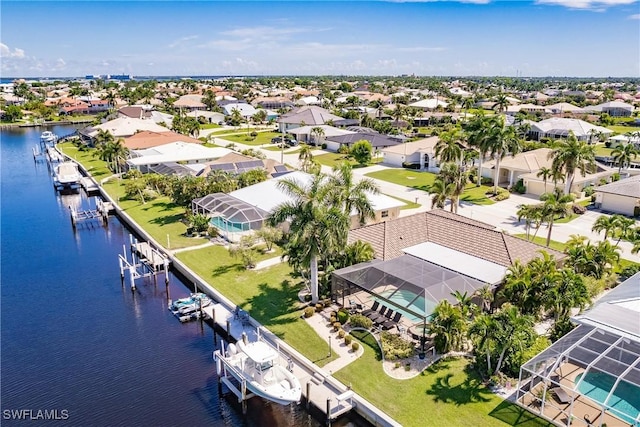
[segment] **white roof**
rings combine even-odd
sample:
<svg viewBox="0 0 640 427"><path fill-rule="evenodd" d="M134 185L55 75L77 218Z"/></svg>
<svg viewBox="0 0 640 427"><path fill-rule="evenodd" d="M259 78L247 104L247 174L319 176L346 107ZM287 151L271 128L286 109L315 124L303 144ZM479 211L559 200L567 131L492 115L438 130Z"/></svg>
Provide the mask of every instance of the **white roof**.
<svg viewBox="0 0 640 427"><path fill-rule="evenodd" d="M291 201L291 197L283 192L278 186L278 182L284 179L296 181L301 185L305 186L311 183L313 176L307 173L300 171L296 171L240 189L234 191L229 194L235 198L254 206L267 212L272 212L281 204ZM374 195L370 194L369 199L375 211L383 210L403 206L403 202L383 194Z"/></svg>
<svg viewBox="0 0 640 427"><path fill-rule="evenodd" d="M246 345L243 344L238 346L250 359L259 364L267 362L275 359L278 355L274 350L265 343L261 341L256 341L258 342L253 342Z"/></svg>
<svg viewBox="0 0 640 427"><path fill-rule="evenodd" d="M304 126L292 129L286 132L296 135L310 135L313 129L317 127L322 129L324 132L324 137L329 137L355 133L355 132L342 129L338 128L328 125L318 125L314 126Z"/></svg>
<svg viewBox="0 0 640 427"><path fill-rule="evenodd" d="M151 148L139 150L132 150L132 155L137 157L130 158L127 163L137 166L143 165L185 161L200 161L213 160L221 157L231 152L231 150L221 147L210 148L202 146L198 144L179 141Z"/></svg>
<svg viewBox="0 0 640 427"><path fill-rule="evenodd" d="M141 119L125 117L120 117L93 127L93 129L89 134L89 136L94 137L101 129L109 132L115 137L121 137L133 135L139 131L166 132L170 131L170 129L157 124L152 120Z"/></svg>
<svg viewBox="0 0 640 427"><path fill-rule="evenodd" d="M553 105L548 105L547 108L554 112L565 112L580 113L586 111L582 108L574 105L570 103L564 102L560 102L562 103L551 104Z"/></svg>
<svg viewBox="0 0 640 427"><path fill-rule="evenodd" d="M403 249L403 252L429 262L478 280L483 281L489 284L494 284L502 281L507 271L507 267L473 256L437 244L432 242L426 242Z"/></svg>
<svg viewBox="0 0 640 427"><path fill-rule="evenodd" d="M577 137L584 136L589 136L589 132L594 129L605 134L613 133L613 131L604 127L593 125L583 120L568 118L559 118L555 117L537 122L531 122L532 130L537 130L546 133L552 130L561 130L572 131Z"/></svg>
<svg viewBox="0 0 640 427"><path fill-rule="evenodd" d="M257 110L252 105L245 103L232 103L224 105L223 109L227 115L232 115L234 109L237 109L243 117L250 117L256 114Z"/></svg>
<svg viewBox="0 0 640 427"><path fill-rule="evenodd" d="M408 106L412 107L434 109L439 106L446 107L449 105L447 102L437 99L424 99L410 104Z"/></svg>

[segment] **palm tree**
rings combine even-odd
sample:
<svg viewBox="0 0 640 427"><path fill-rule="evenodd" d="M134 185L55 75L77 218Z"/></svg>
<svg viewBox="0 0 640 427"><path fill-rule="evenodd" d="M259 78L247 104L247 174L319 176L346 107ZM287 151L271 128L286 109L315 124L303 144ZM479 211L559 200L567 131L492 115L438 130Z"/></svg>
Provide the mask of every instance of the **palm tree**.
<svg viewBox="0 0 640 427"><path fill-rule="evenodd" d="M484 160L488 151L487 142L487 130L490 126L491 121L487 117L481 116L477 116L463 126L466 134L466 139L469 145L477 149L479 162L477 177L477 187L481 186L482 161Z"/></svg>
<svg viewBox="0 0 640 427"><path fill-rule="evenodd" d="M450 351L456 351L462 349L463 340L465 335L466 323L459 306L453 306L446 300L442 300L437 305L433 313L430 328L431 332L435 335L434 342L436 350L440 353L446 353Z"/></svg>
<svg viewBox="0 0 640 427"><path fill-rule="evenodd" d="M494 299L494 294L489 285L485 285L476 291L476 295L480 297L482 301L482 309L486 312L491 312L491 305Z"/></svg>
<svg viewBox="0 0 640 427"><path fill-rule="evenodd" d="M346 216L350 217L354 211L358 214L360 225L365 225L367 219L371 219L375 218L375 212L371 203L369 196L379 194L379 187L371 178L365 178L355 181L351 165L347 162L343 162L333 167L333 173L329 178L329 185L334 188L331 194L331 204L342 209Z"/></svg>
<svg viewBox="0 0 640 427"><path fill-rule="evenodd" d="M635 145L629 142L629 143L619 145L615 148L611 152L614 162L618 163L619 168L618 173L620 173L622 168L628 168L632 160L634 160L640 153L635 147Z"/></svg>
<svg viewBox="0 0 640 427"><path fill-rule="evenodd" d="M496 97L494 105L491 107L501 113L505 111L510 104L505 94L501 93Z"/></svg>
<svg viewBox="0 0 640 427"><path fill-rule="evenodd" d="M563 171L566 177L564 194L569 194L574 180L576 170L580 170L582 177L586 175L587 170L595 168L595 147L588 144L584 141L579 141L572 132L566 140L556 142L558 147L549 153L549 158L552 159L552 169L555 171Z"/></svg>
<svg viewBox="0 0 640 427"><path fill-rule="evenodd" d="M617 247L622 238L626 238L630 235L632 231L632 227L635 225L636 221L631 218L627 218L619 214L616 226L615 232L618 237L615 246Z"/></svg>
<svg viewBox="0 0 640 427"><path fill-rule="evenodd" d="M546 194L547 190L547 180L553 175L553 171L549 168L542 166L536 175L538 177L542 177L544 185L544 191Z"/></svg>
<svg viewBox="0 0 640 427"><path fill-rule="evenodd" d="M451 200L451 212L457 212L460 196L464 191L468 178L468 174L462 170L460 166L454 163L443 163L441 167L438 177L442 179L446 185L446 189L448 196Z"/></svg>
<svg viewBox="0 0 640 427"><path fill-rule="evenodd" d="M300 169L307 173L311 173L314 168L316 163L313 156L311 146L307 145L302 145L299 154L298 159L300 162Z"/></svg>
<svg viewBox="0 0 640 427"><path fill-rule="evenodd" d="M522 350L531 343L535 336L533 317L526 315L522 315L517 308L507 303L502 308L494 317L498 325L498 331L496 341L499 353L499 358L494 373L497 374L502 366L507 351L513 348L517 348Z"/></svg>
<svg viewBox="0 0 640 427"><path fill-rule="evenodd" d="M432 203L431 207L440 209L444 208L446 201L450 196L453 191L453 184L448 184L441 178L436 178L433 183L429 189L429 193L430 193L432 197L431 199Z"/></svg>
<svg viewBox="0 0 640 427"><path fill-rule="evenodd" d="M348 216L344 214L343 207L332 206L329 202L330 193L336 190L332 185L328 185L327 177L318 173L307 186L295 180L284 179L278 182L278 187L284 192L291 197L290 201L282 203L274 209L267 221L270 226L277 226L289 220L288 242L285 247L285 251L294 264L300 265L305 264L310 266L310 285L313 304L318 301L318 258L345 246L349 224Z"/></svg>
<svg viewBox="0 0 640 427"><path fill-rule="evenodd" d="M518 206L517 217L518 221L525 220L525 227L526 239L529 240L530 238L530 234L533 224L536 224L536 231L539 227L540 215L541 210L535 205L528 204L528 205L523 204Z"/></svg>
<svg viewBox="0 0 640 427"><path fill-rule="evenodd" d="M336 268L342 268L371 260L375 257L375 253L374 249L370 243L358 240L345 247L344 252L337 263Z"/></svg>
<svg viewBox="0 0 640 427"><path fill-rule="evenodd" d="M435 146L435 155L439 160L441 162L447 162L460 163L463 157L463 153L461 144L462 138L462 131L457 127L450 130L442 132L438 135L438 140Z"/></svg>
<svg viewBox="0 0 640 427"><path fill-rule="evenodd" d="M570 208L568 204L574 200L574 196L570 194L562 194L558 189L554 189L554 192L550 193L546 193L541 196L541 200L543 200L542 209L542 217L547 221L548 227L548 233L546 241L546 246L549 247L551 239L551 235L554 222L556 218L564 218L570 214Z"/></svg>
<svg viewBox="0 0 640 427"><path fill-rule="evenodd" d="M517 136L513 127L506 127L502 117L498 117L492 124L489 130L486 143L487 150L496 161L494 187L493 193L497 195L497 188L500 175L500 161L509 153L513 156L521 151L522 147L520 139Z"/></svg>
<svg viewBox="0 0 640 427"><path fill-rule="evenodd" d="M313 140L315 145L321 145L322 137L324 137L325 133L324 129L321 127L317 126L312 128L310 133L314 136Z"/></svg>
<svg viewBox="0 0 640 427"><path fill-rule="evenodd" d="M599 279L612 270L614 265L619 261L620 257L619 250L621 249L613 245L608 241L600 241L593 249L591 263L592 267L591 274L597 279Z"/></svg>
<svg viewBox="0 0 640 427"><path fill-rule="evenodd" d="M614 233L618 225L618 222L621 216L619 215L614 215L610 216L606 215L602 215L597 218L592 227L592 231L599 233L599 232L604 231L604 240L607 240L608 236Z"/></svg>
<svg viewBox="0 0 640 427"><path fill-rule="evenodd" d="M480 353L485 352L487 364L487 373L491 375L491 354L497 345L497 341L499 329L499 325L491 315L483 313L475 318L468 331L469 338L474 342L475 349Z"/></svg>
<svg viewBox="0 0 640 427"><path fill-rule="evenodd" d="M565 268L559 271L558 278L553 287L549 289L545 297L545 308L551 310L554 316L556 322L561 319L567 319L570 314L570 310L574 307L584 308L590 301L589 294L581 275L576 273L572 268Z"/></svg>

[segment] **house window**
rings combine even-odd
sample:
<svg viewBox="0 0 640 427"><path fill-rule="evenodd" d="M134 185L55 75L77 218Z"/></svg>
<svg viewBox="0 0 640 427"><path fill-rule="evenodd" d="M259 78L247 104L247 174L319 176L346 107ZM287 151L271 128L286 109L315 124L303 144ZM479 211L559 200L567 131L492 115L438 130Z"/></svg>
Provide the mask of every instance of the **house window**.
<svg viewBox="0 0 640 427"><path fill-rule="evenodd" d="M389 215L389 211L387 210L383 210L385 211L381 211L381 217L383 218L387 218Z"/></svg>

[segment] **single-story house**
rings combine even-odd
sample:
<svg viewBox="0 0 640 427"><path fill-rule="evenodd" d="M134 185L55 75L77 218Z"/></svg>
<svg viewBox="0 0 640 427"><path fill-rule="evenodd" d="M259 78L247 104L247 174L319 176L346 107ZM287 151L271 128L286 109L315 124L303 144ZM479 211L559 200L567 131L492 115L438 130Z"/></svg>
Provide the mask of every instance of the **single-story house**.
<svg viewBox="0 0 640 427"><path fill-rule="evenodd" d="M188 110L192 111L195 110L204 110L208 107L202 102L204 95L192 94L182 96L173 103L173 106L176 108Z"/></svg>
<svg viewBox="0 0 640 427"><path fill-rule="evenodd" d="M289 170L284 166L272 159L258 159L235 152L231 152L209 163L205 164L202 172L199 176L205 176L215 170L220 170L232 174L240 174L255 169L264 170L268 176L275 176L280 173L284 172Z"/></svg>
<svg viewBox="0 0 640 427"><path fill-rule="evenodd" d="M637 175L604 185L596 187L595 192L596 196L595 205L605 211L631 216L638 216L640 213L640 175Z"/></svg>
<svg viewBox="0 0 640 427"><path fill-rule="evenodd" d="M403 142L389 135L384 135L372 132L358 132L335 136L327 137L325 141L327 145L327 149L337 152L344 145L350 148L356 142L363 140L367 141L371 144L374 154L386 148L397 146Z"/></svg>
<svg viewBox="0 0 640 427"><path fill-rule="evenodd" d="M312 126L323 125L333 121L342 120L343 118L335 115L322 107L314 106L306 106L293 110L286 114L282 115L278 121L281 132L303 126Z"/></svg>
<svg viewBox="0 0 640 427"><path fill-rule="evenodd" d="M537 122L531 122L530 136L534 139L539 140L544 137L553 139L562 138L567 138L571 131L578 140L591 141L595 133L599 132L605 135L614 133L610 129L592 124L582 120L571 118L566 118L554 117Z"/></svg>
<svg viewBox="0 0 640 427"><path fill-rule="evenodd" d="M312 142L316 144L321 144L328 138L353 134L354 132L350 131L327 125L322 125L312 126L308 125L288 130L288 133L294 135L296 139L301 142ZM314 132L314 128L320 128L323 132L322 136L317 136Z"/></svg>
<svg viewBox="0 0 640 427"><path fill-rule="evenodd" d="M531 114L540 113L542 114L551 112L548 107L541 106L533 104L525 103L526 104L512 105L508 106L506 110L506 114L513 116L520 112L529 113Z"/></svg>
<svg viewBox="0 0 640 427"><path fill-rule="evenodd" d="M203 110L194 110L196 111L191 111L186 114L187 117L193 117L199 120L203 117L206 122L210 123L218 124L225 121L225 115L222 113Z"/></svg>
<svg viewBox="0 0 640 427"><path fill-rule="evenodd" d="M254 115L255 115L257 111L255 107L250 104L243 102L233 102L231 103L226 103L222 108L226 116L232 116L234 110L238 110L244 119L250 119Z"/></svg>
<svg viewBox="0 0 640 427"><path fill-rule="evenodd" d="M560 426L640 426L640 405L638 399L640 395L640 272L626 280L598 300L592 308L571 318L578 326L521 366L515 394L515 403L536 415Z"/></svg>
<svg viewBox="0 0 640 427"><path fill-rule="evenodd" d="M226 194L218 193L194 200L192 204L192 212L212 216L212 225L216 226L230 240L237 240L241 232L260 229L268 216L272 212L280 205L291 200L291 197L279 188L278 182L283 179L289 179L294 180L303 185L309 184L314 176L301 171L294 171ZM369 198L376 216L371 222L376 223L394 219L399 216L400 208L404 203L383 194L369 194ZM351 227L354 228L360 225L358 215L354 212L351 218ZM251 212L251 216L240 215L241 212ZM231 205L234 209L228 209Z"/></svg>
<svg viewBox="0 0 640 427"><path fill-rule="evenodd" d="M512 187L518 180L522 179L525 186L527 194L538 196L546 192L551 192L555 184L548 178L546 184L542 177L536 176L543 167L551 169L553 159L548 157L553 150L546 148L541 148L531 151L520 153L512 157L508 156L500 161L500 173L498 184L505 187ZM596 172L582 176L579 172L575 175L571 190L571 192L579 194L585 187L598 184L602 179L609 180L615 170L596 163ZM482 163L481 175L491 179L495 179L495 160L490 160ZM556 185L559 189L564 189L564 182L559 181Z"/></svg>
<svg viewBox="0 0 640 427"><path fill-rule="evenodd" d="M197 144L202 144L203 142L197 139L187 136L168 130L165 132L141 131L124 139L124 145L127 149L131 150L151 148L175 142L185 142Z"/></svg>
<svg viewBox="0 0 640 427"><path fill-rule="evenodd" d="M332 297L339 301L346 299L368 306L375 301L392 309L411 323L427 322L439 301L446 300L453 304L457 302L452 294L457 291L471 296L479 289L488 284L494 290L502 282L509 266L518 260L524 263L541 256L538 245L500 232L490 225L442 210L434 210L375 224L367 225L349 231L349 242L361 241L371 243L375 252L375 260L334 271L332 279ZM551 249L549 253L559 260L565 255Z"/></svg>
<svg viewBox="0 0 640 427"><path fill-rule="evenodd" d="M130 151L130 157L126 162L129 169L137 169L144 173L150 172L152 167L162 164L169 163L196 164L200 164L210 162L219 158L231 152L231 150L221 147L210 148L197 144L179 141L150 148Z"/></svg>
<svg viewBox="0 0 640 427"><path fill-rule="evenodd" d="M407 142L394 146L385 148L381 150L383 158L382 163L393 166L402 167L404 163L409 164L420 165L420 169L436 172L439 170L439 163L435 156L435 146L439 139L434 136L411 142Z"/></svg>
<svg viewBox="0 0 640 427"><path fill-rule="evenodd" d="M436 99L425 99L412 103L407 106L415 108L425 111L430 111L434 110L439 107L445 108L450 104L443 100L435 98Z"/></svg>
<svg viewBox="0 0 640 427"><path fill-rule="evenodd" d="M117 138L122 137L127 137L141 131L148 131L160 133L171 131L168 128L155 123L153 120L129 118L130 117L120 117L95 126L87 128L82 132L93 139L97 134L99 130L103 130L107 131Z"/></svg>
<svg viewBox="0 0 640 427"><path fill-rule="evenodd" d="M561 115L568 114L573 114L575 115L584 114L588 111L582 108L566 102L557 103L545 107L550 110L553 114L557 114Z"/></svg>
<svg viewBox="0 0 640 427"><path fill-rule="evenodd" d="M592 106L585 108L590 111L596 111L600 112L605 113L613 117L630 117L633 113L635 109L633 105L620 101L612 101Z"/></svg>

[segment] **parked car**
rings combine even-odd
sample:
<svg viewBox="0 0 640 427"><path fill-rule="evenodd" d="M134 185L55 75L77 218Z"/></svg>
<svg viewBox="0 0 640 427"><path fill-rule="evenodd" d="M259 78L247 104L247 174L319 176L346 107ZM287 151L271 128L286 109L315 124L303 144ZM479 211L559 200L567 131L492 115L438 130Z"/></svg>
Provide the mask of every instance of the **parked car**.
<svg viewBox="0 0 640 427"><path fill-rule="evenodd" d="M271 139L271 143L277 144L282 142L282 136L278 136ZM284 140L285 142L286 143L287 143L292 140L291 139L289 136L285 136Z"/></svg>

